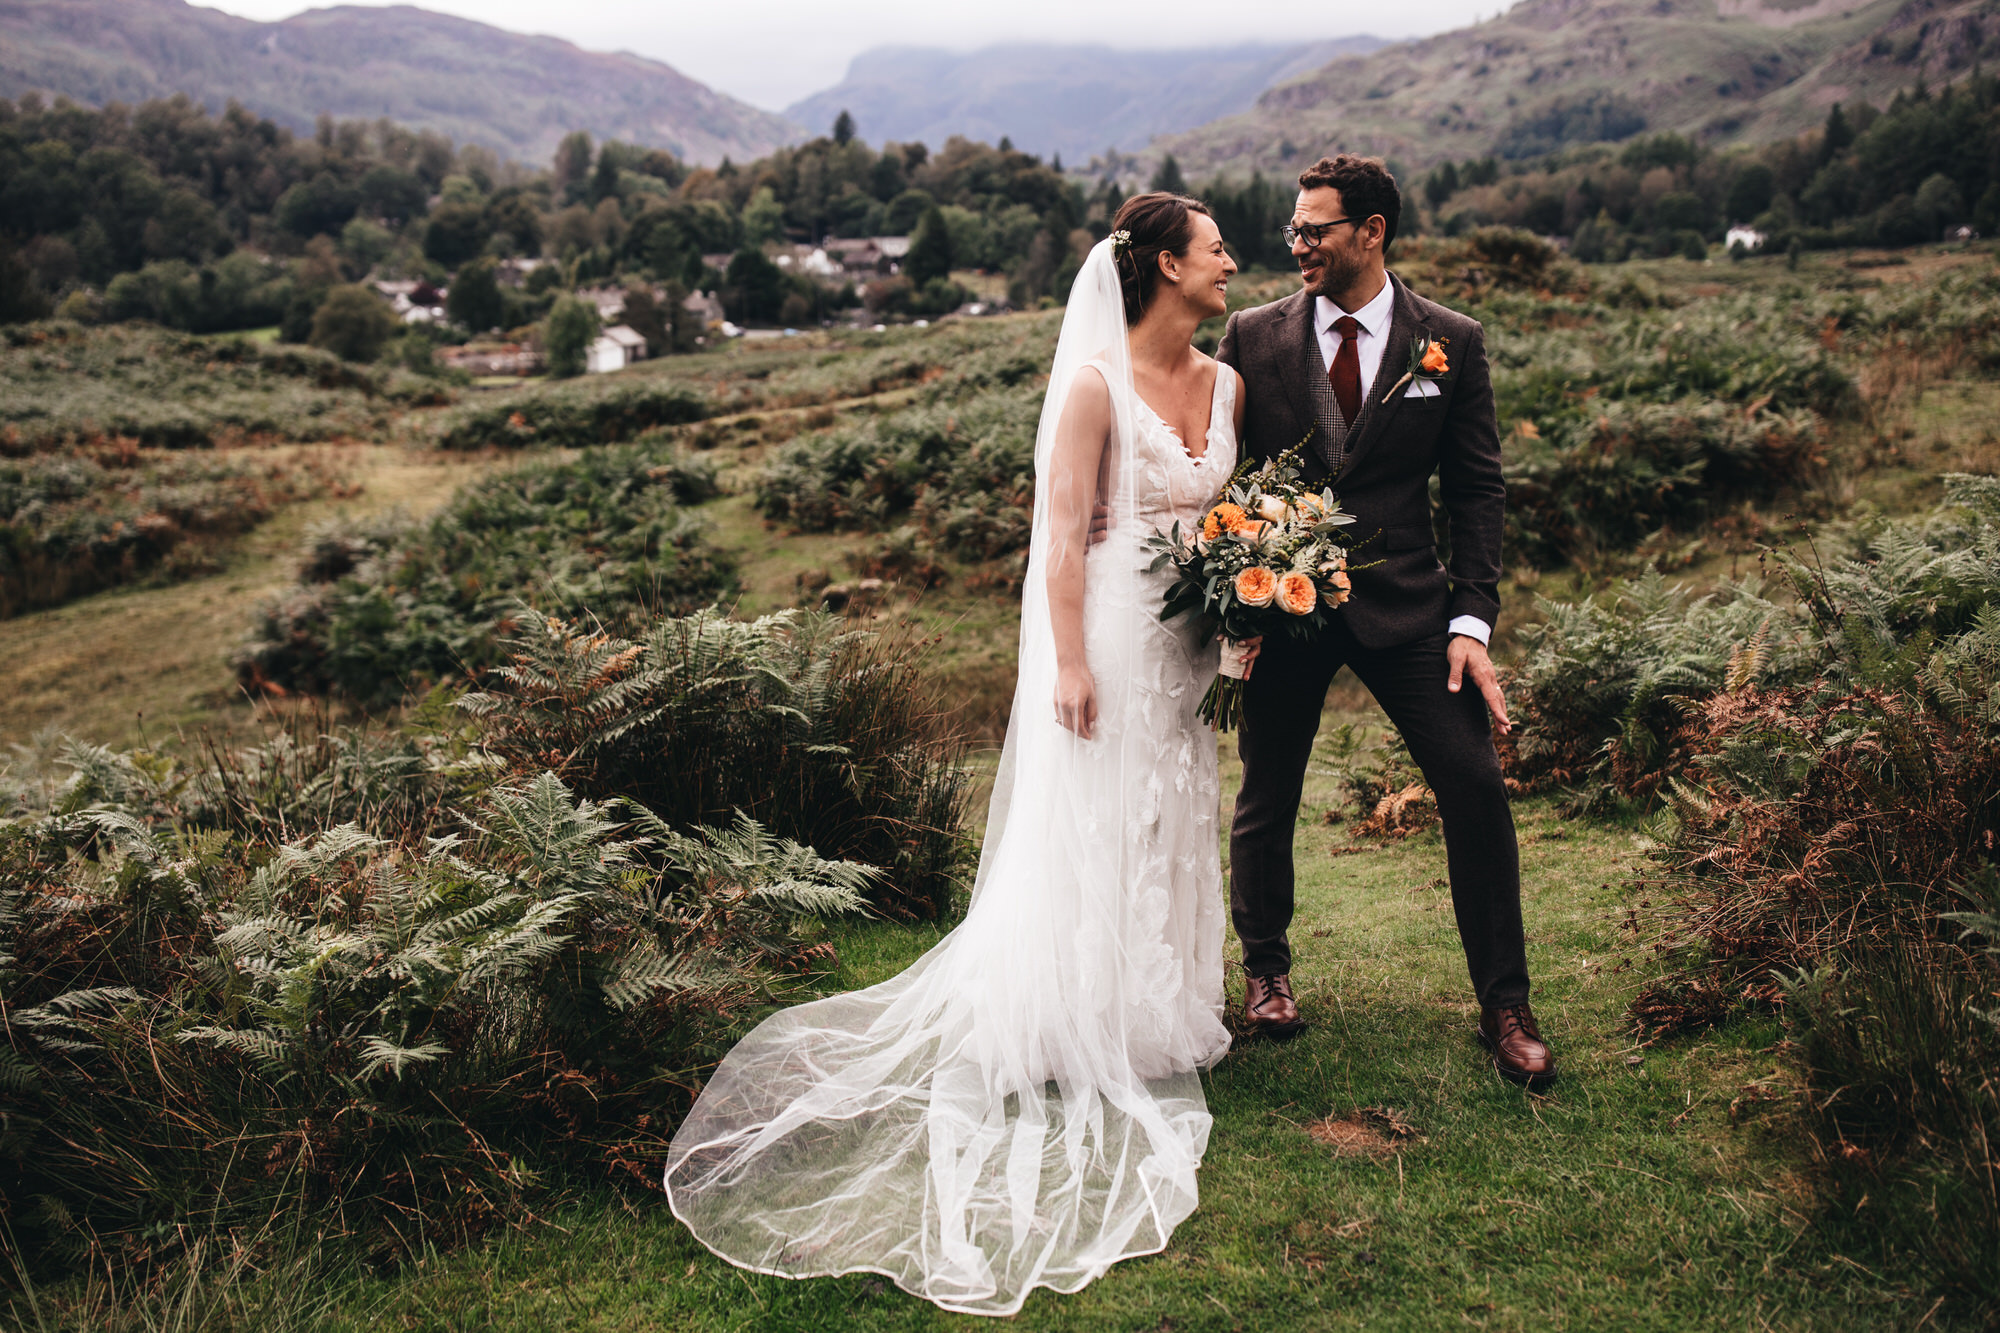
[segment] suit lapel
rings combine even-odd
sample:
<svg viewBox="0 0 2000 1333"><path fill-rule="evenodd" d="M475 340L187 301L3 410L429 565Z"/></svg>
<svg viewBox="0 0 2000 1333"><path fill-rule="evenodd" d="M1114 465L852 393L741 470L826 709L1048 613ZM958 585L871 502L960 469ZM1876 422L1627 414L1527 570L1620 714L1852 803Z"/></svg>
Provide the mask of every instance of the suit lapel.
<svg viewBox="0 0 2000 1333"><path fill-rule="evenodd" d="M1309 381L1311 360L1315 358L1316 335L1313 325L1313 299L1302 292L1289 299L1295 302L1295 308L1285 314L1284 332L1276 342L1279 375L1286 394L1300 423L1316 423L1319 419L1313 386ZM1323 448L1322 442L1315 440L1308 447L1315 449ZM1295 441L1288 441L1280 449L1289 449Z"/></svg>
<svg viewBox="0 0 2000 1333"><path fill-rule="evenodd" d="M1427 322L1419 312L1408 288L1391 273L1390 280L1395 290L1390 327L1381 362L1355 430L1351 431L1346 442L1344 471L1351 469L1356 459L1379 438L1402 409L1404 392L1409 386L1395 387L1407 369L1412 345L1416 337L1427 331Z"/></svg>

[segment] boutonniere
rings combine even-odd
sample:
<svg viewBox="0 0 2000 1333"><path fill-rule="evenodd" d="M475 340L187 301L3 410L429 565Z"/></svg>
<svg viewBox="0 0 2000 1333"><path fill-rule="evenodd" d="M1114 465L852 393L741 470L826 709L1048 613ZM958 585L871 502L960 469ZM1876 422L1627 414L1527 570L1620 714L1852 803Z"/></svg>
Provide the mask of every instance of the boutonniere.
<svg viewBox="0 0 2000 1333"><path fill-rule="evenodd" d="M1450 341L1445 338L1422 337L1413 341L1408 369L1401 379L1397 381L1382 401L1384 406L1400 391L1416 379L1435 381L1449 373L1450 367L1444 348Z"/></svg>

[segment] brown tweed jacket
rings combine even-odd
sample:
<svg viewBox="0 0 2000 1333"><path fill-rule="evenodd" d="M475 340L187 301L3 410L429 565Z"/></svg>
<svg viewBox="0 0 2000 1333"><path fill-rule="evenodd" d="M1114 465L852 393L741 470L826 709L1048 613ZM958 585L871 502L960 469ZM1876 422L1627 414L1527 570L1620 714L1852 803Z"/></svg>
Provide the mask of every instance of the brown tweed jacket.
<svg viewBox="0 0 2000 1333"><path fill-rule="evenodd" d="M1474 615L1491 626L1497 618L1504 500L1500 445L1482 327L1478 322L1416 295L1391 273L1396 298L1380 370L1354 423L1341 422L1312 325L1314 300L1303 292L1231 316L1216 356L1244 376L1246 395L1243 457L1268 460L1308 438L1300 463L1310 484L1332 484L1344 508L1355 516L1354 595L1341 612L1363 647L1381 649L1444 632L1451 618ZM1449 367L1434 397L1409 397L1391 388L1407 369L1413 340L1425 334L1444 340ZM1435 476L1448 527L1449 571L1439 562L1431 511L1431 477Z"/></svg>

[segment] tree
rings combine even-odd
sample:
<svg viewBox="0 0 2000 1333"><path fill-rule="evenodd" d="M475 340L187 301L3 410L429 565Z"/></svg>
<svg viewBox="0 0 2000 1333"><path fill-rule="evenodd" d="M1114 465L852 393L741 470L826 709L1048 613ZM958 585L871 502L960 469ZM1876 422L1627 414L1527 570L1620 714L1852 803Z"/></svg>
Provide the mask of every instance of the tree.
<svg viewBox="0 0 2000 1333"><path fill-rule="evenodd" d="M1173 154L1167 154L1149 182L1149 190L1160 191L1178 194L1188 194L1189 187Z"/></svg>
<svg viewBox="0 0 2000 1333"><path fill-rule="evenodd" d="M784 211L770 186L762 186L755 191L745 206L742 215L745 243L753 246L782 239L784 235Z"/></svg>
<svg viewBox="0 0 2000 1333"><path fill-rule="evenodd" d="M331 172L321 171L309 180L292 185L278 200L273 217L280 228L302 239L319 234L336 235L361 205L359 191L343 184Z"/></svg>
<svg viewBox="0 0 2000 1333"><path fill-rule="evenodd" d="M558 146L553 165L556 186L565 202L573 202L583 194L584 185L591 167L593 152L592 139L585 131L575 131L565 137Z"/></svg>
<svg viewBox="0 0 2000 1333"><path fill-rule="evenodd" d="M854 119L848 110L842 109L833 124L832 136L836 144L845 146L855 138L856 126Z"/></svg>
<svg viewBox="0 0 2000 1333"><path fill-rule="evenodd" d="M28 266L13 248L0 238L0 324L29 321L47 317L50 311L47 297L35 286Z"/></svg>
<svg viewBox="0 0 2000 1333"><path fill-rule="evenodd" d="M941 210L934 206L924 214L913 235L909 251L901 268L914 284L921 287L936 278L948 277L953 265L953 248L949 229Z"/></svg>
<svg viewBox="0 0 2000 1333"><path fill-rule="evenodd" d="M784 297L783 272L759 250L747 247L734 255L724 276L723 297L725 307L735 318L746 321L767 321L777 317Z"/></svg>
<svg viewBox="0 0 2000 1333"><path fill-rule="evenodd" d="M448 267L455 267L470 260L482 252L488 237L485 210L482 206L469 204L445 204L432 214L424 234L423 248L425 256Z"/></svg>
<svg viewBox="0 0 2000 1333"><path fill-rule="evenodd" d="M1963 199L1956 185L1948 175L1935 172L1921 183L1915 195L1914 209L1927 231L1926 240L1939 240L1945 227L1963 220L1965 212Z"/></svg>
<svg viewBox="0 0 2000 1333"><path fill-rule="evenodd" d="M564 297L557 301L551 310L545 325L544 348L549 375L560 378L572 377L584 373L589 346L596 336L599 322L595 307L572 297Z"/></svg>
<svg viewBox="0 0 2000 1333"><path fill-rule="evenodd" d="M1824 126L1820 154L1820 163L1825 164L1848 149L1854 141L1855 133L1847 119L1840 103L1835 103L1831 108Z"/></svg>
<svg viewBox="0 0 2000 1333"><path fill-rule="evenodd" d="M428 191L421 180L410 172L386 164L373 167L360 178L358 192L362 211L397 226L422 216L427 209Z"/></svg>
<svg viewBox="0 0 2000 1333"><path fill-rule="evenodd" d="M1739 172L1729 188L1725 210L1730 221L1749 222L1770 208L1775 189L1775 176L1770 167L1760 163L1752 163Z"/></svg>
<svg viewBox="0 0 2000 1333"><path fill-rule="evenodd" d="M669 312L657 301L651 288L644 286L627 287L620 321L648 340L647 352L649 356L667 355L674 350L672 332L668 322Z"/></svg>
<svg viewBox="0 0 2000 1333"><path fill-rule="evenodd" d="M446 304L447 318L475 335L500 326L505 321L505 305L497 282L495 265L492 260L482 259L461 267L449 287Z"/></svg>
<svg viewBox="0 0 2000 1333"><path fill-rule="evenodd" d="M1431 172L1424 185L1425 195L1433 209L1440 206L1459 190L1460 184L1457 167L1448 159Z"/></svg>
<svg viewBox="0 0 2000 1333"><path fill-rule="evenodd" d="M347 360L361 362L373 361L398 327L396 318L386 303L374 291L359 285L344 285L332 288L312 319L310 342Z"/></svg>

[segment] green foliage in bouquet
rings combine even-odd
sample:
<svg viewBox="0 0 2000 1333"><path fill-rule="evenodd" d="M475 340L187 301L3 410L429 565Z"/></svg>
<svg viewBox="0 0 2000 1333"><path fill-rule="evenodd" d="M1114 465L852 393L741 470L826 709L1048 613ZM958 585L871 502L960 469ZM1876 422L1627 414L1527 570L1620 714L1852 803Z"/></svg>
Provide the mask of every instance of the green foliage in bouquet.
<svg viewBox="0 0 2000 1333"><path fill-rule="evenodd" d="M1330 625L1332 614L1350 595L1346 544L1337 538L1355 519L1342 512L1331 488L1314 493L1302 487L1295 462L1303 442L1252 471L1247 459L1230 477L1197 531L1184 534L1177 520L1168 533L1153 533L1143 545L1156 553L1148 572L1171 567L1177 576L1166 591L1160 617L1193 616L1229 644L1280 632L1302 640L1314 637ZM1202 700L1201 717L1221 731L1241 724L1243 682L1225 656L1224 670Z"/></svg>

